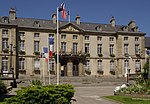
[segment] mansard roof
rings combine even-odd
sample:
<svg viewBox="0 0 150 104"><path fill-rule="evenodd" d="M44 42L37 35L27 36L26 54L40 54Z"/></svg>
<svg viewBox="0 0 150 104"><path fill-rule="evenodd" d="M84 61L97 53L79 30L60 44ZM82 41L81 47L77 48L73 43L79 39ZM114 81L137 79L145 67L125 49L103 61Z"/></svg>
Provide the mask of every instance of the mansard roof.
<svg viewBox="0 0 150 104"><path fill-rule="evenodd" d="M52 23L54 22L51 20L40 19L30 18L17 18L14 20L9 21L8 23L4 23L3 18L4 17L0 17L0 24L11 25L9 24L13 25L17 25L18 27L31 28L47 29L57 30L56 29L56 23ZM100 30L103 32L111 32L115 33L113 32L123 31L122 28L123 27L125 26L121 25L117 25L114 27L110 24L93 23L83 22L82 22L79 24L78 24L75 22L71 22L70 25L73 25L79 29L84 31L91 32L100 32L97 30L96 29L97 26L101 26L102 29ZM63 26L65 26L69 24L69 22L67 21L59 21L59 28L63 28ZM128 27L128 32L133 32L133 31L130 27L126 26L124 27ZM40 24L36 26L33 24L38 23ZM139 32L137 33L143 33L138 31L135 33Z"/></svg>
<svg viewBox="0 0 150 104"><path fill-rule="evenodd" d="M145 37L145 46L146 48L150 48L150 37Z"/></svg>

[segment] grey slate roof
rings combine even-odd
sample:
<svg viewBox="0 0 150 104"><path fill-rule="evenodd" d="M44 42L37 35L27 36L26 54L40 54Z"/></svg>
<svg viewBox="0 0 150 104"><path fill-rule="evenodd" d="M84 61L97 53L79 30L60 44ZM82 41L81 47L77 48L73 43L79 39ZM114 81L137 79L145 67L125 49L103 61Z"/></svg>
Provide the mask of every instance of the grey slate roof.
<svg viewBox="0 0 150 104"><path fill-rule="evenodd" d="M146 48L150 48L150 37L145 37L145 46Z"/></svg>
<svg viewBox="0 0 150 104"><path fill-rule="evenodd" d="M54 24L52 20L39 19L29 18L16 18L16 20L11 21L7 24L18 25L18 27L22 27L35 28L47 29L51 29L55 30L56 28L56 24ZM93 23L81 22L80 25L76 24L76 22L70 22L74 25L85 31L98 32L96 29L96 26L100 26L102 27L102 31L112 32L121 31L123 30L121 29L123 25L121 26L122 25L117 25L114 27L111 26L111 24L107 24ZM59 27L60 27L64 26L68 24L68 22L64 21L59 21ZM34 27L34 22L37 21L38 21L40 25L40 27ZM0 17L0 24L3 23L3 17ZM128 32L133 32L130 27L129 29L128 27ZM141 33L140 31L139 33Z"/></svg>

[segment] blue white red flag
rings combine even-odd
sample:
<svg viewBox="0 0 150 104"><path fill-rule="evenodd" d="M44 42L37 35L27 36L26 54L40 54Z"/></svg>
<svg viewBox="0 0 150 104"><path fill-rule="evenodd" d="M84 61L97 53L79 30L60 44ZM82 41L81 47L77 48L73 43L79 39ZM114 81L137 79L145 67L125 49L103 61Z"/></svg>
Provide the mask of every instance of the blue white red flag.
<svg viewBox="0 0 150 104"><path fill-rule="evenodd" d="M49 57L52 57L53 53L53 48L54 42L54 38L49 38Z"/></svg>
<svg viewBox="0 0 150 104"><path fill-rule="evenodd" d="M66 19L66 15L67 15L65 8L65 4L63 2L60 7L58 9L59 12L61 12L63 20L64 19Z"/></svg>
<svg viewBox="0 0 150 104"><path fill-rule="evenodd" d="M44 57L45 57L45 61L48 62L49 55L48 52L48 47L43 47Z"/></svg>

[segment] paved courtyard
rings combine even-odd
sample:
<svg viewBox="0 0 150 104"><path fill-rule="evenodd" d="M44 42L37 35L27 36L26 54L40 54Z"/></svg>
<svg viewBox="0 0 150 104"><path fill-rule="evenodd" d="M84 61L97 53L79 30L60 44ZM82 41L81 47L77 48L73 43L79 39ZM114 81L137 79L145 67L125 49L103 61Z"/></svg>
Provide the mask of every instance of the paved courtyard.
<svg viewBox="0 0 150 104"><path fill-rule="evenodd" d="M101 98L103 96L113 95L113 91L115 87L116 86L100 86L96 87L77 87L75 88L76 92L74 98L75 99L77 100L72 103L73 104L116 104L118 103L114 102Z"/></svg>

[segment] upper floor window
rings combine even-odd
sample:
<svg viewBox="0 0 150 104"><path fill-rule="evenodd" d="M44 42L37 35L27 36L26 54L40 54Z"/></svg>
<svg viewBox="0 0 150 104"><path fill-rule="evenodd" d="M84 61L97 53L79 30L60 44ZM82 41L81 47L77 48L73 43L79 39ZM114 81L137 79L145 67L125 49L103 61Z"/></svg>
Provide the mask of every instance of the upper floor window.
<svg viewBox="0 0 150 104"><path fill-rule="evenodd" d="M73 39L77 39L79 37L77 35L73 35Z"/></svg>
<svg viewBox="0 0 150 104"><path fill-rule="evenodd" d="M24 32L19 32L19 36L22 37L24 37L25 32L24 34Z"/></svg>
<svg viewBox="0 0 150 104"><path fill-rule="evenodd" d="M8 38L8 30L2 30L2 36L3 38L6 37Z"/></svg>
<svg viewBox="0 0 150 104"><path fill-rule="evenodd" d="M124 41L127 41L128 39L128 37L124 37Z"/></svg>
<svg viewBox="0 0 150 104"><path fill-rule="evenodd" d="M61 39L66 39L66 35L61 35Z"/></svg>
<svg viewBox="0 0 150 104"><path fill-rule="evenodd" d="M97 47L97 54L101 54L102 52L102 44L98 44Z"/></svg>
<svg viewBox="0 0 150 104"><path fill-rule="evenodd" d="M49 38L54 38L54 34L49 34Z"/></svg>
<svg viewBox="0 0 150 104"><path fill-rule="evenodd" d="M97 41L101 41L102 39L102 37L97 37Z"/></svg>
<svg viewBox="0 0 150 104"><path fill-rule="evenodd" d="M66 52L66 43L64 42L61 43L61 48L62 52Z"/></svg>
<svg viewBox="0 0 150 104"><path fill-rule="evenodd" d="M139 41L139 37L135 37L135 41Z"/></svg>
<svg viewBox="0 0 150 104"><path fill-rule="evenodd" d="M128 44L124 44L124 52L125 54L128 53Z"/></svg>
<svg viewBox="0 0 150 104"><path fill-rule="evenodd" d="M89 36L85 36L85 40L89 40Z"/></svg>
<svg viewBox="0 0 150 104"><path fill-rule="evenodd" d="M4 49L8 48L8 39L7 38L3 38L2 41L2 49Z"/></svg>
<svg viewBox="0 0 150 104"><path fill-rule="evenodd" d="M85 53L89 53L89 43L85 43Z"/></svg>
<svg viewBox="0 0 150 104"><path fill-rule="evenodd" d="M19 46L20 50L23 51L24 49L24 40L21 40Z"/></svg>
<svg viewBox="0 0 150 104"><path fill-rule="evenodd" d="M114 41L114 39L115 38L111 37L110 36L109 41Z"/></svg>
<svg viewBox="0 0 150 104"><path fill-rule="evenodd" d="M129 60L125 60L124 63L124 67L125 73L127 73L127 69L129 69Z"/></svg>
<svg viewBox="0 0 150 104"><path fill-rule="evenodd" d="M39 41L34 41L34 52L39 52Z"/></svg>
<svg viewBox="0 0 150 104"><path fill-rule="evenodd" d="M75 53L76 55L77 51L77 46L78 44L77 43L73 43L73 53Z"/></svg>
<svg viewBox="0 0 150 104"><path fill-rule="evenodd" d="M139 48L139 44L135 44L135 54L139 54L140 52Z"/></svg>
<svg viewBox="0 0 150 104"><path fill-rule="evenodd" d="M39 37L39 33L34 33L34 37L36 38Z"/></svg>
<svg viewBox="0 0 150 104"><path fill-rule="evenodd" d="M115 53L113 52L114 50L114 44L110 44L110 55L113 54Z"/></svg>

